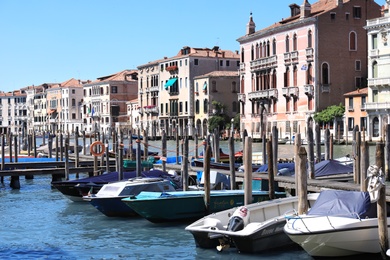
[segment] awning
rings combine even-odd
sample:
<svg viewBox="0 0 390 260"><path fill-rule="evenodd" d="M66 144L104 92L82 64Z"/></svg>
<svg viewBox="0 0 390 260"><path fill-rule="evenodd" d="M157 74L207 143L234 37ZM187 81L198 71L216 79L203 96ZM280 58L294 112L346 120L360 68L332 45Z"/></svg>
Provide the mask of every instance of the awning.
<svg viewBox="0 0 390 260"><path fill-rule="evenodd" d="M203 86L203 90L206 90L207 88L207 83L205 82Z"/></svg>
<svg viewBox="0 0 390 260"><path fill-rule="evenodd" d="M171 86L177 81L177 78L171 78L173 79L169 79L165 85L165 89L169 89L167 88Z"/></svg>

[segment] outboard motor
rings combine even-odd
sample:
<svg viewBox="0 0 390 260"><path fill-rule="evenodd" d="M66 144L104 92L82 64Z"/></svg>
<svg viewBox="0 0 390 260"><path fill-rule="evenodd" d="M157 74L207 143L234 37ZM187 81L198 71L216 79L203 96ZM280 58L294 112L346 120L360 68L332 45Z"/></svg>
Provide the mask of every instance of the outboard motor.
<svg viewBox="0 0 390 260"><path fill-rule="evenodd" d="M233 214L230 218L227 227L227 231L231 231L235 232L236 231L243 230L245 226L249 223L249 217L250 215L248 210L246 206L242 206L238 208L237 208ZM216 247L218 251L222 251L222 250L230 248L230 244L232 244L232 243L231 239L227 236L223 236L225 237L219 239L220 245Z"/></svg>
<svg viewBox="0 0 390 260"><path fill-rule="evenodd" d="M228 231L238 231L244 229L244 227L248 224L249 218L249 214L248 209L244 206L240 206L242 207L237 208L233 215L230 217L229 222L227 228Z"/></svg>

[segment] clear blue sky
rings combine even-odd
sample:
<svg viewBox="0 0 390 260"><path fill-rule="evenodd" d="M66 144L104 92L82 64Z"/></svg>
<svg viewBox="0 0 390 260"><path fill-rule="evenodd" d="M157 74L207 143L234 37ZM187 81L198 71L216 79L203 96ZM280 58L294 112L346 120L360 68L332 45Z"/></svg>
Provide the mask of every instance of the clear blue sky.
<svg viewBox="0 0 390 260"><path fill-rule="evenodd" d="M138 66L161 58L175 56L183 46L211 48L216 45L222 49L239 50L239 43L235 40L244 35L250 12L252 11L257 30L270 25L290 15L289 4L296 3L300 5L303 0L234 0L202 0L194 1L172 0L154 0L146 1L116 0L0 0L0 91L16 90L31 85L54 82L62 82L71 78L91 80L127 69L134 69ZM386 0L375 0L383 6Z"/></svg>

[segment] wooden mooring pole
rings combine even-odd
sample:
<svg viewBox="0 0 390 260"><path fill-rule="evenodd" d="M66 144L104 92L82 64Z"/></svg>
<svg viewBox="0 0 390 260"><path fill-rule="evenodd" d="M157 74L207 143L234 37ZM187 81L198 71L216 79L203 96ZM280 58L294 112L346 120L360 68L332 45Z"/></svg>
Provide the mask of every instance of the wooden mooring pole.
<svg viewBox="0 0 390 260"><path fill-rule="evenodd" d="M299 158L298 163L296 161L296 166L298 166L298 182L297 186L298 190L296 191L298 198L298 213L299 215L304 214L308 210L307 193L307 172L306 168L307 160L307 153L305 148L301 146L302 147L299 147L298 155L297 157Z"/></svg>
<svg viewBox="0 0 390 260"><path fill-rule="evenodd" d="M204 164L203 168L204 186L204 197L205 209L205 213L206 215L209 214L210 204L210 170L211 152L211 148L209 140L209 138L208 137L207 142L205 152L203 156Z"/></svg>
<svg viewBox="0 0 390 260"><path fill-rule="evenodd" d="M244 177L244 204L247 205L252 203L252 138L248 136L245 139L244 161L244 172L245 170ZM266 140L262 140L263 142Z"/></svg>
<svg viewBox="0 0 390 260"><path fill-rule="evenodd" d="M382 259L386 259L386 252L389 247L388 238L387 218L386 197L386 187L384 184L379 191L379 198L377 202L378 227L379 238L379 242L381 250ZM383 142L378 142L376 145L376 155L375 153L376 165L379 170L384 170L384 146Z"/></svg>

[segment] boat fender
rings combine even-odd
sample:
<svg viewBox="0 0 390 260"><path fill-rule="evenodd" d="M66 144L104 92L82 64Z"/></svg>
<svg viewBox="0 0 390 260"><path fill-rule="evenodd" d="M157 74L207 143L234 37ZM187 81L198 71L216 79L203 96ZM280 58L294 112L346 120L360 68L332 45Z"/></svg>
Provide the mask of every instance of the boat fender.
<svg viewBox="0 0 390 260"><path fill-rule="evenodd" d="M227 228L228 231L238 231L244 229L244 227L248 224L250 215L248 210L247 207L243 206L242 206L238 208L237 208L231 217L230 216L229 222Z"/></svg>
<svg viewBox="0 0 390 260"><path fill-rule="evenodd" d="M370 198L371 203L377 202L379 198L379 191L382 186L384 186L384 175L382 169L375 165L371 165L367 170L368 185L367 190L369 192Z"/></svg>

